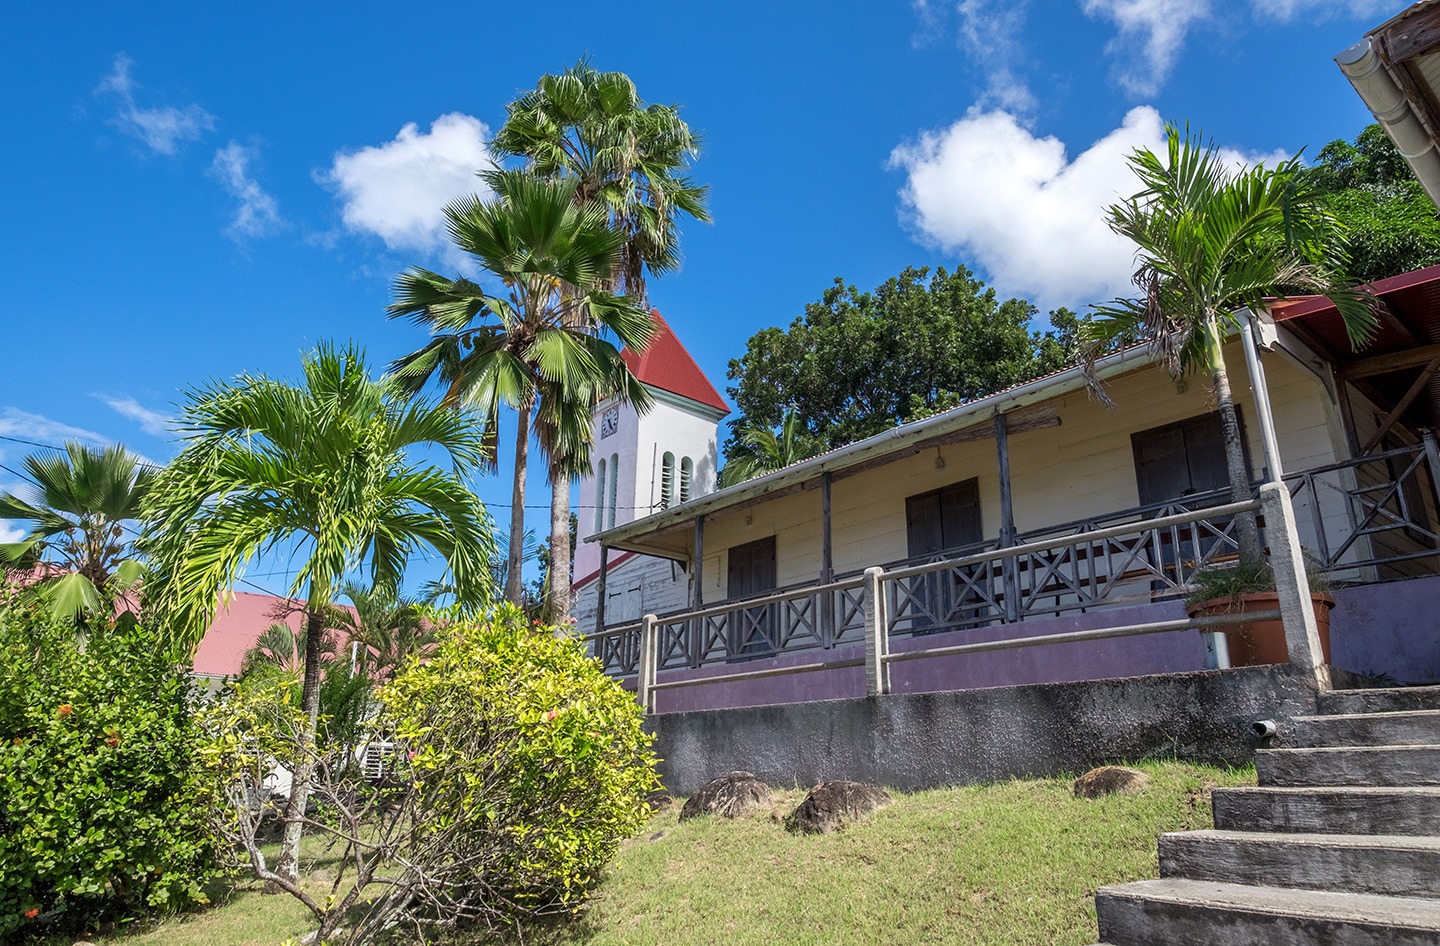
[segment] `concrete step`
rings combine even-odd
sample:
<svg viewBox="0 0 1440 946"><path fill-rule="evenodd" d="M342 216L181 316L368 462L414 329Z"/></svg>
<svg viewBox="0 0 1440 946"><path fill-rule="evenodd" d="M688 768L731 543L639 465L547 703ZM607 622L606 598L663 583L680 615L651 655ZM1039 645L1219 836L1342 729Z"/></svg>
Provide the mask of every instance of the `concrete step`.
<svg viewBox="0 0 1440 946"><path fill-rule="evenodd" d="M1296 832L1300 833L1440 836L1440 787L1260 787L1215 789L1212 795L1215 827L1222 830Z"/></svg>
<svg viewBox="0 0 1440 946"><path fill-rule="evenodd" d="M1440 898L1440 837L1421 837L1247 832L1211 830L1162 834L1158 844L1161 877L1283 887L1433 899Z"/></svg>
<svg viewBox="0 0 1440 946"><path fill-rule="evenodd" d="M1368 712L1390 712L1410 710L1440 710L1440 686L1425 686L1351 690L1336 690L1318 694L1319 714L1326 715L1344 715Z"/></svg>
<svg viewBox="0 0 1440 946"><path fill-rule="evenodd" d="M1440 901L1325 891L1287 889L1165 878L1100 889L1097 896L1100 938L1114 946L1318 946L1432 946L1440 941Z"/></svg>
<svg viewBox="0 0 1440 946"><path fill-rule="evenodd" d="M1412 745L1408 746L1305 748L1259 750L1256 754L1257 777L1261 786L1440 786L1440 745Z"/></svg>
<svg viewBox="0 0 1440 946"><path fill-rule="evenodd" d="M1440 710L1414 710L1410 711L1360 713L1325 716L1297 717L1283 726L1276 746L1288 748L1401 745L1440 745Z"/></svg>

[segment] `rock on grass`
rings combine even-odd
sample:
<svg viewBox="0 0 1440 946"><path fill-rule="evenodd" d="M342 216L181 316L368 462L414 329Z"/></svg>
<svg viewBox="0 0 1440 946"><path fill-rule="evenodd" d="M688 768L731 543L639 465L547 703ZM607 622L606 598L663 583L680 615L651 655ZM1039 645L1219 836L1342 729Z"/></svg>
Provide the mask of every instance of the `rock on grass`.
<svg viewBox="0 0 1440 946"><path fill-rule="evenodd" d="M838 780L820 783L812 789L801 803L785 820L786 830L811 834L829 833L864 817L878 808L890 803L892 799L882 788L862 783Z"/></svg>
<svg viewBox="0 0 1440 946"><path fill-rule="evenodd" d="M1146 774L1136 769L1114 765L1098 767L1087 772L1074 782L1074 796L1078 798L1097 798L1116 793L1129 794L1137 794L1142 792L1148 787L1150 780Z"/></svg>
<svg viewBox="0 0 1440 946"><path fill-rule="evenodd" d="M736 771L713 779L705 784L686 801L678 819L683 821L706 814L713 814L728 818L737 818L751 811L770 808L772 804L771 790L768 785L749 772Z"/></svg>

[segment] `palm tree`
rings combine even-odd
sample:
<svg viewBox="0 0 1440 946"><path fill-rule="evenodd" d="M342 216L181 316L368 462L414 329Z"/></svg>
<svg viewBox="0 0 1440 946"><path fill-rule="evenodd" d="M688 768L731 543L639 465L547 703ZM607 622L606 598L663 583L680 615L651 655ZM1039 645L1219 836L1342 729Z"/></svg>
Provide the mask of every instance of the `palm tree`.
<svg viewBox="0 0 1440 946"><path fill-rule="evenodd" d="M263 554L281 554L301 563L289 593L305 599L302 707L307 722L303 738L307 761L314 748L327 618L344 577L364 567L372 584L397 588L411 552L428 545L445 558L459 603L476 607L489 595L486 562L493 547L491 525L482 505L457 477L479 464L485 447L474 421L419 401L407 401L387 385L370 379L360 350L323 345L303 360L304 384L295 385L263 376L245 376L192 391L177 426L185 448L157 478L146 506L148 522L144 540L156 573L146 596L177 645L192 652L213 617L221 590L236 581L243 566ZM313 766L309 761L297 765L287 806L285 836L275 873L293 883L298 876L298 844ZM411 448L438 448L450 456L453 473L409 457Z"/></svg>
<svg viewBox="0 0 1440 946"><path fill-rule="evenodd" d="M818 454L822 448L821 441L807 434L797 416L787 412L778 432L763 426L745 428L740 433L737 455L729 461L720 474L720 487L728 487L778 470Z"/></svg>
<svg viewBox="0 0 1440 946"><path fill-rule="evenodd" d="M584 59L560 74L542 76L535 88L507 106L507 118L490 145L497 155L524 158L531 173L575 182L573 199L579 206L597 202L605 208L611 226L625 234L614 286L648 307L645 274L660 275L679 265L677 218L683 214L703 222L710 219L705 205L707 188L695 184L683 174L698 152L700 142L672 106L642 104L631 78L620 72L598 72ZM537 419L537 435L547 456L552 490L549 599L552 619L562 620L569 612L570 555L568 538L571 480L589 472L590 421L596 403L616 392L600 391L585 399L585 392L557 392L575 401L580 422L576 431L551 431L543 416ZM505 172L486 174L492 185L502 189Z"/></svg>
<svg viewBox="0 0 1440 946"><path fill-rule="evenodd" d="M275 622L265 629L245 656L242 665L242 675L257 665L271 665L289 674L299 675L303 673L307 649L305 629L297 630L286 623ZM336 644L333 636L322 631L323 636L320 646L321 664L331 663L336 655Z"/></svg>
<svg viewBox="0 0 1440 946"><path fill-rule="evenodd" d="M635 403L648 403L648 393L629 373L607 332L626 345L642 349L654 332L650 316L630 299L602 288L614 275L624 237L609 227L601 207L573 204L574 184L512 173L498 199L461 198L445 209L452 241L504 284L504 295L492 295L467 278L450 279L417 266L398 277L390 317L408 317L432 332L430 343L391 364L396 382L413 393L435 378L443 385L445 406L474 409L484 429L492 458L501 405L515 409L517 417L505 598L518 604L522 598L525 480L532 420L537 415L550 432L550 448L573 450L588 434L588 404L602 391L618 391Z"/></svg>
<svg viewBox="0 0 1440 946"><path fill-rule="evenodd" d="M356 645L357 671L366 673L373 679L388 678L412 655L421 653L437 641L436 628L426 620L424 606L418 601L400 596L391 588L383 585L369 587L348 581L339 592L353 604L353 610L335 608L330 625L347 636L352 646Z"/></svg>
<svg viewBox="0 0 1440 946"><path fill-rule="evenodd" d="M1144 148L1134 152L1128 161L1144 187L1136 196L1108 208L1109 228L1136 243L1138 267L1133 278L1140 297L1099 306L1087 329L1090 360L1118 340L1133 336L1144 341L1178 384L1193 373L1203 373L1209 380L1221 418L1232 502L1248 501L1251 497L1238 420L1222 349L1225 336L1239 327L1248 309L1260 309L1273 296L1295 291L1327 294L1337 305L1353 344L1363 344L1376 325L1367 297L1338 283L1347 266L1338 225L1310 185L1298 157L1269 168L1259 165L1236 170L1223 161L1214 146L1168 125L1164 158ZM1254 516L1242 516L1236 521L1240 558L1250 564L1260 562L1260 544Z"/></svg>
<svg viewBox="0 0 1440 946"><path fill-rule="evenodd" d="M30 526L21 541L0 546L0 558L14 569L44 569L35 587L43 594L53 617L68 620L100 612L106 604L105 592L115 590L112 581L127 586L138 578L143 568L131 555L131 544L126 537L127 523L139 518L141 506L154 479L154 470L119 445L96 449L70 441L62 454L30 455L24 461L25 473L34 483L28 498L7 493L0 494L0 519L20 520Z"/></svg>

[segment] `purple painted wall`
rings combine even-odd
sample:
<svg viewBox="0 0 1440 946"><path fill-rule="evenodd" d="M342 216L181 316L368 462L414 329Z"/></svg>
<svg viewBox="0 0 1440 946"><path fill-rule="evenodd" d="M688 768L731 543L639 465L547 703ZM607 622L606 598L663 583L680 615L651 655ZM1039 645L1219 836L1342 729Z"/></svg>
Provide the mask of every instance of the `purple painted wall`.
<svg viewBox="0 0 1440 946"><path fill-rule="evenodd" d="M1108 640L1032 647L891 664L893 693L923 693L1130 677L1201 670L1206 666L1204 647L1198 630ZM1338 603L1331 616L1332 658L1335 666L1357 673L1384 674L1404 683L1440 681L1440 575L1404 581L1337 589L1333 594ZM657 712L667 713L864 697L864 667L850 667L660 691L656 695ZM1015 637L1029 637L1185 617L1183 604L1174 601L1056 617L1014 625L894 639L893 653ZM732 664L660 673L659 681L691 679L861 657L863 649L852 645L828 651L812 650Z"/></svg>
<svg viewBox="0 0 1440 946"><path fill-rule="evenodd" d="M1110 640L1030 647L996 652L900 662L891 665L892 693L921 693L1136 676L1202 670L1205 666L1204 647L1198 630ZM863 666L744 681L734 681L659 691L656 695L657 712L664 713L863 697L866 691ZM892 653L1018 637L1028 637L1186 617L1182 603L1168 602L1050 618L1013 625L894 639ZM859 646L849 646L827 651L814 650L700 669L661 672L659 681L700 678L858 657L864 653Z"/></svg>
<svg viewBox="0 0 1440 946"><path fill-rule="evenodd" d="M1332 593L1338 603L1331 615L1332 662L1336 667L1358 673L1386 675L1401 683L1431 683L1440 681L1440 575L1402 581L1337 589Z"/></svg>

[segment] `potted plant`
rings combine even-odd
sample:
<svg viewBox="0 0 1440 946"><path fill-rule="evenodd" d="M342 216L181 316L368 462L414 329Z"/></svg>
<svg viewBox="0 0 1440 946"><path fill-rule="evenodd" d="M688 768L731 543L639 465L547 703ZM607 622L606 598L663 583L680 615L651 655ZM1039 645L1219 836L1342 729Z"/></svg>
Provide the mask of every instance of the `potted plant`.
<svg viewBox="0 0 1440 946"><path fill-rule="evenodd" d="M1193 618L1229 614L1278 610L1279 602L1274 576L1268 562L1251 563L1243 562L1203 569L1196 573L1187 602L1187 612ZM1289 657L1283 622L1277 618L1221 627L1226 638L1232 667L1288 662ZM1324 663L1331 663L1329 631L1330 612L1336 602L1328 593L1328 581L1319 567L1307 561L1307 573Z"/></svg>

